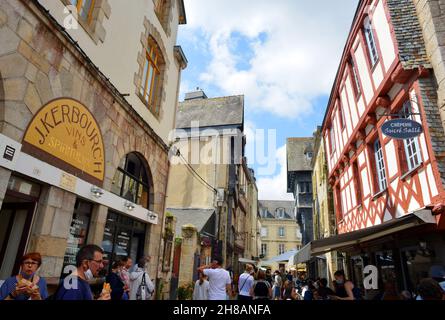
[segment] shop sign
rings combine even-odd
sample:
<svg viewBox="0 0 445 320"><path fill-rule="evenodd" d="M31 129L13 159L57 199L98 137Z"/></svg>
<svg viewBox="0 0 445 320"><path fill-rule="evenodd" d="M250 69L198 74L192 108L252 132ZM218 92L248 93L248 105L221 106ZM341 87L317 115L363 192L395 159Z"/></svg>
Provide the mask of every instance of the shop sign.
<svg viewBox="0 0 445 320"><path fill-rule="evenodd" d="M395 119L387 121L382 125L381 129L383 134L392 138L402 140L406 139L410 139L419 136L423 131L422 125L415 121L408 119L403 118L399 119Z"/></svg>
<svg viewBox="0 0 445 320"><path fill-rule="evenodd" d="M17 161L21 148L21 144L10 138L0 133L0 165L10 170L15 170L15 165Z"/></svg>
<svg viewBox="0 0 445 320"><path fill-rule="evenodd" d="M76 186L77 178L71 175L66 173L62 173L59 186L69 191L74 192L76 191Z"/></svg>
<svg viewBox="0 0 445 320"><path fill-rule="evenodd" d="M34 117L25 134L24 141L30 145L56 158L77 169L75 173L79 172L84 173L102 182L104 178L104 148L102 135L97 123L93 116L86 107L79 102L75 100L67 98L63 98L52 101L42 108Z"/></svg>

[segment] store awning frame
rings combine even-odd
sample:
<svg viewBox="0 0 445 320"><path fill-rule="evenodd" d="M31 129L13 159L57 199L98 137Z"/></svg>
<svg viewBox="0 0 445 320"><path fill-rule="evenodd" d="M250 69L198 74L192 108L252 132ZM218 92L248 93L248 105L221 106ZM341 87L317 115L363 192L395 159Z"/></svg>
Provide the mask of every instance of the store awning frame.
<svg viewBox="0 0 445 320"><path fill-rule="evenodd" d="M331 251L344 249L350 247L356 246L362 243L381 238L394 233L422 225L432 224L436 224L436 220L429 209L424 208L399 218L388 221L378 225L355 231L337 235L328 238L312 241L305 246L295 255L294 264L308 262L312 257L324 254Z"/></svg>

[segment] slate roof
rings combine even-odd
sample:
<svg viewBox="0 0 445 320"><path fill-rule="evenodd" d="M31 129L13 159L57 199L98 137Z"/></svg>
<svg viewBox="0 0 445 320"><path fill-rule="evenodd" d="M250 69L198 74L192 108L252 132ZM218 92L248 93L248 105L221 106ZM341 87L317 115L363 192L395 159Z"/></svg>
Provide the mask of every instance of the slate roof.
<svg viewBox="0 0 445 320"><path fill-rule="evenodd" d="M186 100L179 103L178 111L176 117L176 129L184 129L191 128L191 121L199 121L199 127L222 126L234 126L243 127L244 121L244 95L239 95L237 96L231 96L205 99L198 99Z"/></svg>
<svg viewBox="0 0 445 320"><path fill-rule="evenodd" d="M307 137L305 138L288 138L286 147L287 151L287 172L300 171L312 171L311 161L312 159L307 156L307 152L312 152L313 157L314 141L314 137Z"/></svg>
<svg viewBox="0 0 445 320"><path fill-rule="evenodd" d="M387 0L387 3L398 46L400 60L404 69L408 70L417 68L420 66L427 68L431 68L431 66L427 55L423 36L415 8L414 1L410 0Z"/></svg>
<svg viewBox="0 0 445 320"><path fill-rule="evenodd" d="M176 236L181 236L182 232L182 226L187 224L191 224L195 226L200 233L212 217L215 211L214 209L181 209L167 208L166 211L172 213L176 218L176 229L175 227Z"/></svg>
<svg viewBox="0 0 445 320"><path fill-rule="evenodd" d="M294 219L294 201L288 201L266 200L259 200L259 206L261 217L264 218L272 219L277 218L276 215L276 210L279 208L284 208L285 210L284 219ZM267 211L266 216L263 216L263 210L261 209L267 209Z"/></svg>

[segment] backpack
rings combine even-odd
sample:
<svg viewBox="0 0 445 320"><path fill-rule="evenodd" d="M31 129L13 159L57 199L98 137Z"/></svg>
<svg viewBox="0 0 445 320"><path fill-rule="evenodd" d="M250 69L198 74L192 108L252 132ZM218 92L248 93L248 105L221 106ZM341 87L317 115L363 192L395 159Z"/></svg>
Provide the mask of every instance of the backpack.
<svg viewBox="0 0 445 320"><path fill-rule="evenodd" d="M146 273L144 272L142 276L142 280L137 290L136 295L136 300L150 300L151 297L154 291L150 291L146 283L145 277Z"/></svg>

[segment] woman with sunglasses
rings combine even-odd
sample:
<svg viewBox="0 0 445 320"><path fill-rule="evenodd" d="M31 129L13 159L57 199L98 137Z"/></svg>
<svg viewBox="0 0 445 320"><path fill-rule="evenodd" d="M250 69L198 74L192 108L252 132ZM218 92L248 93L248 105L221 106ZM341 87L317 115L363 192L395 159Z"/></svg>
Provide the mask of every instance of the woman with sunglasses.
<svg viewBox="0 0 445 320"><path fill-rule="evenodd" d="M21 265L19 274L6 279L2 286L0 288L0 300L44 300L48 297L47 286L45 279L35 274L41 265L42 261L40 253L29 253L20 258L20 265Z"/></svg>

